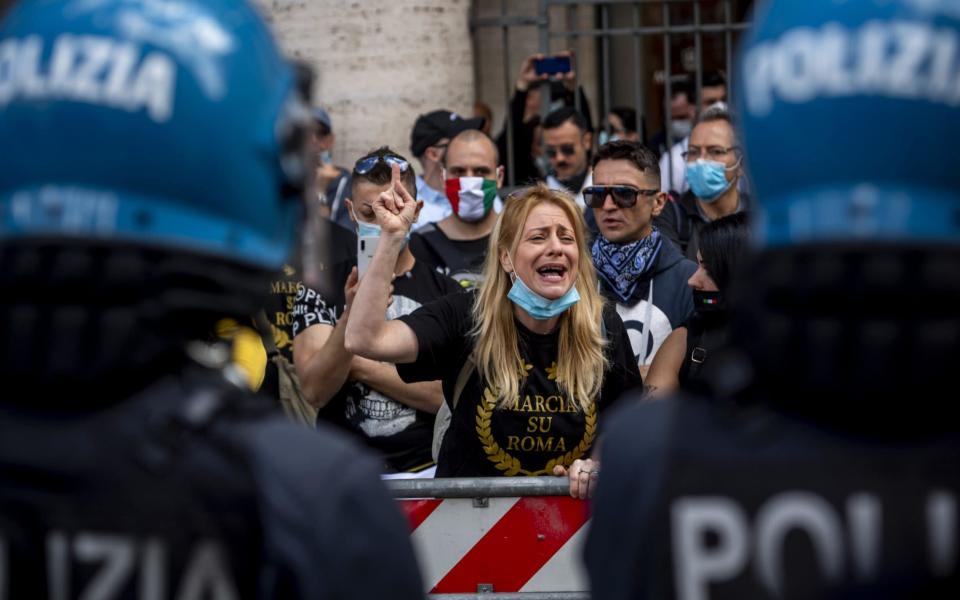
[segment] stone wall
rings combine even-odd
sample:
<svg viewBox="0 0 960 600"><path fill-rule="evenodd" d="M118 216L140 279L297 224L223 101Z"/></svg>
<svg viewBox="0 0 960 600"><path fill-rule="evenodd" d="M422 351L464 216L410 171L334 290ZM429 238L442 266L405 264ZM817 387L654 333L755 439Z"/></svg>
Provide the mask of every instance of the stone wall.
<svg viewBox="0 0 960 600"><path fill-rule="evenodd" d="M333 153L336 164L350 166L362 153L386 143L409 158L410 132L417 115L444 107L470 116L474 99L474 66L472 44L468 26L470 0L258 0L287 53L312 64L318 75L314 96L331 114L337 140Z"/></svg>

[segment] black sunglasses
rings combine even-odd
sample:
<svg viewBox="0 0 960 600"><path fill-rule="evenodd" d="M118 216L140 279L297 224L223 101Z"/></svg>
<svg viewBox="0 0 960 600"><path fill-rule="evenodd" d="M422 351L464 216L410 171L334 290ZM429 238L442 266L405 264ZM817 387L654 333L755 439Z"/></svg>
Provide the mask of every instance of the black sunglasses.
<svg viewBox="0 0 960 600"><path fill-rule="evenodd" d="M549 158L555 158L559 152L566 156L573 156L576 150L574 144L564 144L557 146L546 146L546 153Z"/></svg>
<svg viewBox="0 0 960 600"><path fill-rule="evenodd" d="M582 193L585 203L592 208L602 208L606 199L607 195L611 195L616 205L620 208L628 208L633 207L636 203L639 195L650 197L656 195L661 190L655 189L639 189L629 186L617 185L619 186L591 186L583 189Z"/></svg>
<svg viewBox="0 0 960 600"><path fill-rule="evenodd" d="M365 175L375 168L378 163L383 162L389 167L393 165L397 165L402 173L407 171L410 167L409 162L398 156L392 155L385 155L383 156L378 155L366 157L360 160L355 164L354 171L356 174Z"/></svg>

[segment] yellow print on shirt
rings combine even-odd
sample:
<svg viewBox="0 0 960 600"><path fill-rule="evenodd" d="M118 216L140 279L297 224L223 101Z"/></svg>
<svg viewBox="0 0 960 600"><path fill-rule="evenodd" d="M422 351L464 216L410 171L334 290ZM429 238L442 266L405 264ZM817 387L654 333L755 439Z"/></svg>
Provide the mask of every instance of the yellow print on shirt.
<svg viewBox="0 0 960 600"><path fill-rule="evenodd" d="M510 450L558 452L567 451L563 437L534 435L516 436L508 436L506 449L502 448L493 437L491 427L491 419L498 400L489 388L485 388L477 408L476 430L487 458L506 476L536 476L552 474L553 466L560 465L567 467L575 460L582 457L590 448L596 436L596 406L594 402L589 403L585 415L585 425L583 438L576 447L548 461L543 469L525 469L519 459L510 454ZM526 433L548 433L552 424L552 417L529 417Z"/></svg>

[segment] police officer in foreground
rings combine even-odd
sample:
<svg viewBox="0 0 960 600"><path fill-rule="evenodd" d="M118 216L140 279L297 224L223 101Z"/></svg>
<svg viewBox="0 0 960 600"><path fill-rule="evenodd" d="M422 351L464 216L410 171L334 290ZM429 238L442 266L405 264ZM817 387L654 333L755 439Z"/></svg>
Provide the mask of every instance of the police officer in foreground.
<svg viewBox="0 0 960 600"><path fill-rule="evenodd" d="M759 249L736 306L734 346L712 372L713 398L682 397L633 407L610 419L586 556L592 591L596 598L960 598L960 425L955 417L956 364L960 349L960 170L956 166L956 140L960 138L960 13L957 2L904 0L769 2L757 6L756 23L741 49L738 88L746 156L763 210L756 236Z"/></svg>
<svg viewBox="0 0 960 600"><path fill-rule="evenodd" d="M232 382L224 349L199 342L220 317L253 315L292 246L303 206L304 182L310 173L304 141L310 118L296 72L282 59L265 25L246 3L229 0L101 0L97 2L34 0L13 5L0 22L0 374L5 387L0 399L0 598L416 598L423 594L403 520L377 480L377 463L332 432L296 428L272 407Z"/></svg>

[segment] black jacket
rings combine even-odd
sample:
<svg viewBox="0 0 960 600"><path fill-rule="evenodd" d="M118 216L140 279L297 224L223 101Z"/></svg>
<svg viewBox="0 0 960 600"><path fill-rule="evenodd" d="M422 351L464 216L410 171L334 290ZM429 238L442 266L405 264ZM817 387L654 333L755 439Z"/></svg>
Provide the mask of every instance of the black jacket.
<svg viewBox="0 0 960 600"><path fill-rule="evenodd" d="M125 401L86 411L56 412L0 402L0 561L8 598L80 597L98 587L105 598L161 597L276 598L422 598L422 588L403 519L378 480L376 465L364 452L325 427L318 432L290 425L268 402L234 388L217 373L193 367L183 373L166 377Z"/></svg>
<svg viewBox="0 0 960 600"><path fill-rule="evenodd" d="M701 227L709 221L701 212L697 204L697 198L689 190L678 198L671 197L659 215L655 217L654 222L664 236L670 239L679 246L684 255L696 263L699 245L697 236ZM740 190L738 212L751 211L751 202L749 196L744 192Z"/></svg>
<svg viewBox="0 0 960 600"><path fill-rule="evenodd" d="M960 432L886 444L784 416L762 405L747 409L728 401L683 397L643 404L624 402L625 409L611 416L603 447L603 472L593 504L593 520L584 552L593 595L606 600L658 598L957 598L960 591L960 561L943 543L958 537L957 502L960 497Z"/></svg>

